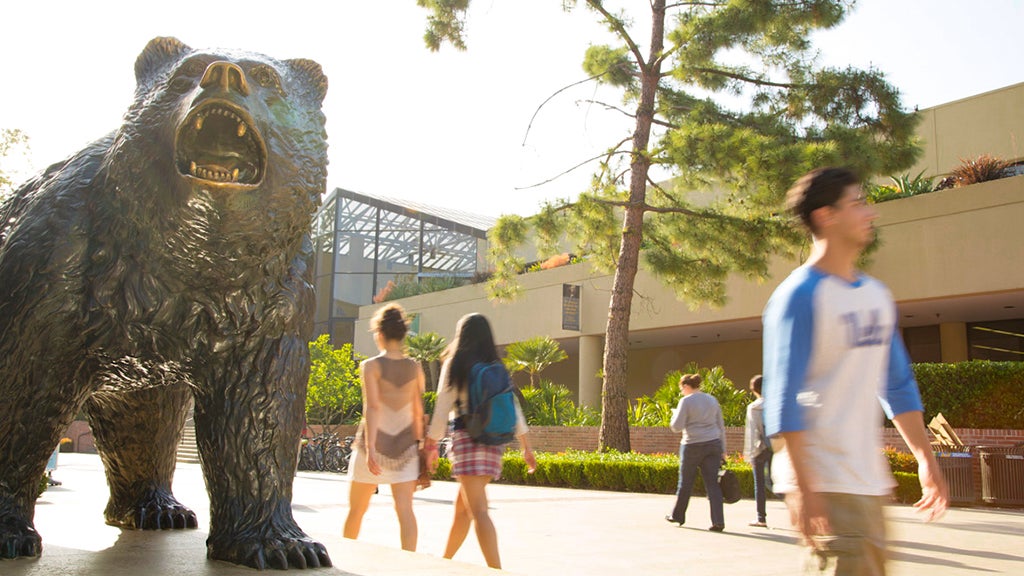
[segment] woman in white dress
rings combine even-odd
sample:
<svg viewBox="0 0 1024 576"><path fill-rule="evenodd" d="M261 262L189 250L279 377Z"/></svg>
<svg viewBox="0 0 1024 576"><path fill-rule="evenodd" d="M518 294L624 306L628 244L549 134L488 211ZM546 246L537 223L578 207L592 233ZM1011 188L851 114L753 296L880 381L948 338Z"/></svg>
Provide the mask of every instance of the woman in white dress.
<svg viewBox="0 0 1024 576"><path fill-rule="evenodd" d="M424 413L422 400L425 386L425 378L419 362L404 355L404 344L407 326L403 309L395 303L379 309L371 323L380 354L361 363L360 367L363 390L363 419L358 430L349 469L350 488L349 509L343 532L344 538L357 539L363 517L379 484L390 484L400 526L402 550L415 551L417 543L417 526L412 504L420 469L418 455L419 443L423 436Z"/></svg>

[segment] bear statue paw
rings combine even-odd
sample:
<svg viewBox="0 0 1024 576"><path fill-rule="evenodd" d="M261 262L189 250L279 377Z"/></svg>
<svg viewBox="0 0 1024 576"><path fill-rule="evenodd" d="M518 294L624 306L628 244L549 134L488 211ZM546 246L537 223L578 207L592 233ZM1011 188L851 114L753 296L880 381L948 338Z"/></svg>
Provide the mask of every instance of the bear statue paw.
<svg viewBox="0 0 1024 576"><path fill-rule="evenodd" d="M195 529L199 526L195 513L190 509L182 505L172 496L165 494L153 494L131 506L117 507L112 504L108 506L106 515L108 524L128 529L143 530Z"/></svg>
<svg viewBox="0 0 1024 576"><path fill-rule="evenodd" d="M31 523L23 519L14 517L0 518L0 558L35 557L41 555L42 545L41 538Z"/></svg>
<svg viewBox="0 0 1024 576"><path fill-rule="evenodd" d="M208 558L239 564L262 570L268 567L278 569L301 569L325 567L331 567L332 563L325 547L320 543L305 537L268 537L258 539L243 539L220 545L214 544L211 538L208 542Z"/></svg>

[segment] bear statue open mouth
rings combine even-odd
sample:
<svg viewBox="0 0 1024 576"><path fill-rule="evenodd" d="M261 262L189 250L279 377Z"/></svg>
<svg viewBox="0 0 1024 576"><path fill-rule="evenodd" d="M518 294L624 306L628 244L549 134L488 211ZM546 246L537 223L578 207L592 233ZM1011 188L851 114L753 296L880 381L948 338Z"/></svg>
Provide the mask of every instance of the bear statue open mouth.
<svg viewBox="0 0 1024 576"><path fill-rule="evenodd" d="M191 111L179 127L176 138L176 165L179 172L188 179L198 180L203 185L225 188L245 188L259 185L264 176L267 155L264 143L250 116L242 109L226 101L216 100L202 103Z"/></svg>

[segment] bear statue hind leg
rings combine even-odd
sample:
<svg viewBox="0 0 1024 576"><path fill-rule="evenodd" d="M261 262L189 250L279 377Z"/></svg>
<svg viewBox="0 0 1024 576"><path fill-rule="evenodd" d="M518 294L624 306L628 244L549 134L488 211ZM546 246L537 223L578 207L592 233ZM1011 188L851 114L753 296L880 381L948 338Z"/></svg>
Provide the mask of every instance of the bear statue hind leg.
<svg viewBox="0 0 1024 576"><path fill-rule="evenodd" d="M86 403L85 408L104 467L110 491L110 498L104 513L106 523L123 528L147 530L193 529L198 527L196 514L174 498L171 488L176 461L176 453L190 405L191 391L184 383L120 392L104 391L95 393Z"/></svg>

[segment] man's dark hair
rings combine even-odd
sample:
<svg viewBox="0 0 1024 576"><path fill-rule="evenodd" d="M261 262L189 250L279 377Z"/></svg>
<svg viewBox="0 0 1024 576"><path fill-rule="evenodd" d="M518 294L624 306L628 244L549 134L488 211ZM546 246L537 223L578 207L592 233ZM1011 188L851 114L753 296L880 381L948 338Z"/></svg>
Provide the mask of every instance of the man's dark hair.
<svg viewBox="0 0 1024 576"><path fill-rule="evenodd" d="M762 394L762 375L756 375L751 379L749 384L749 388L752 392L756 392L758 394Z"/></svg>
<svg viewBox="0 0 1024 576"><path fill-rule="evenodd" d="M814 170L800 178L787 193L786 200L787 209L803 223L812 233L816 232L811 217L813 211L826 206L834 206L842 196L844 191L848 186L860 183L859 177L849 169L834 167L826 167Z"/></svg>

